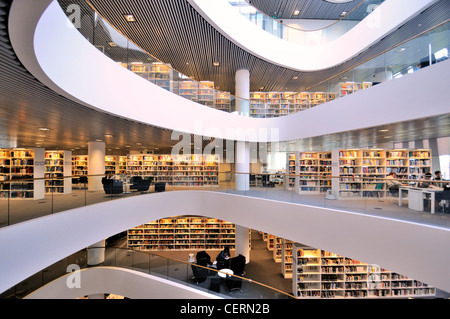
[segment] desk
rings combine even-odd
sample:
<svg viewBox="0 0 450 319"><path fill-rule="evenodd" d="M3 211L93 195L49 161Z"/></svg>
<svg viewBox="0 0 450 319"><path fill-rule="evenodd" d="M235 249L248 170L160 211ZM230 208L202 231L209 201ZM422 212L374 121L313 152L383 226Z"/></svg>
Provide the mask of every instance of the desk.
<svg viewBox="0 0 450 319"><path fill-rule="evenodd" d="M435 214L435 193L444 191L440 188L429 187L427 188L423 188L404 186L399 188L399 206L402 206L402 192L407 190L408 194L408 207L413 210L422 211L424 210L423 205L423 194L426 193L430 194L431 207L430 208L431 214Z"/></svg>
<svg viewBox="0 0 450 319"><path fill-rule="evenodd" d="M226 278L227 274L232 275L234 274L233 270L225 268L223 269L222 269L218 271L218 275L222 278Z"/></svg>

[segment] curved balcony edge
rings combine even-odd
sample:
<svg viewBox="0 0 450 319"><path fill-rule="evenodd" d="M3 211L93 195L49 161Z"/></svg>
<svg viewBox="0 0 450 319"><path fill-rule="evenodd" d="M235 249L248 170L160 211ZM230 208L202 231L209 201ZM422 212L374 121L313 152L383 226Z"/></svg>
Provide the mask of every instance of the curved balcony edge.
<svg viewBox="0 0 450 319"><path fill-rule="evenodd" d="M379 85L292 115L267 119L251 118L223 112L188 100L161 88L135 75L108 58L88 42L68 21L66 16L56 1L49 0L37 1L15 0L12 5L9 22L10 37L13 47L22 63L36 78L56 92L87 107L127 119L179 132L222 139L253 142L272 142L288 141L367 128L382 125L448 114L447 89L445 81L440 80L446 77L450 69L450 61L441 62L404 77L379 84ZM434 92L431 96L421 92Z"/></svg>
<svg viewBox="0 0 450 319"><path fill-rule="evenodd" d="M81 270L80 276L82 281L79 288L68 288L67 285L69 274L58 278L25 297L24 299L74 299L99 293L100 292L107 292L133 299L222 299L219 297L209 293L156 276L138 271L123 268L111 267L95 267Z"/></svg>
<svg viewBox="0 0 450 319"><path fill-rule="evenodd" d="M447 274L450 255L444 254L450 240L450 230L445 228L339 210L215 192L203 191L173 191L121 199L95 204L32 220L0 229L0 250L3 257L0 261L0 273L4 274L0 286L0 291L4 291L48 266L82 249L133 227L159 219L182 214L187 215L199 215L228 221L244 227L255 229L297 242L316 247L384 268L421 281L445 291L450 291L450 279ZM38 250L34 247L46 247Z"/></svg>
<svg viewBox="0 0 450 319"><path fill-rule="evenodd" d="M302 71L318 71L334 67L351 59L421 12L437 0L417 0L409 1L407 7L401 1L387 0L353 28L338 38L325 44L313 46L302 46L279 38L265 31L249 21L235 10L228 1L194 0L187 0L204 19L236 45L256 56L270 63L293 70Z"/></svg>

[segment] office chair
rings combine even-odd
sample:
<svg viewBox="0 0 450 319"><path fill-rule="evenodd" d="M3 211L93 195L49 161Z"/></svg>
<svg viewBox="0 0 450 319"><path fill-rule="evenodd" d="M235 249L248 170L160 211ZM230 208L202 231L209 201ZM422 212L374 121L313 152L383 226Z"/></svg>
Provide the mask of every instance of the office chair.
<svg viewBox="0 0 450 319"><path fill-rule="evenodd" d="M242 254L239 254L239 255L230 259L230 269L234 271L233 272L235 275L242 276L246 273L244 271L246 259Z"/></svg>
<svg viewBox="0 0 450 319"><path fill-rule="evenodd" d="M197 265L191 265L194 277L193 280L198 284L203 282L206 281L208 273L208 271L206 268L195 266Z"/></svg>
<svg viewBox="0 0 450 319"><path fill-rule="evenodd" d="M228 275L226 275L225 284L226 287L230 293L231 295L231 291L235 290L239 290L242 294L241 286L242 288L242 279L234 276Z"/></svg>

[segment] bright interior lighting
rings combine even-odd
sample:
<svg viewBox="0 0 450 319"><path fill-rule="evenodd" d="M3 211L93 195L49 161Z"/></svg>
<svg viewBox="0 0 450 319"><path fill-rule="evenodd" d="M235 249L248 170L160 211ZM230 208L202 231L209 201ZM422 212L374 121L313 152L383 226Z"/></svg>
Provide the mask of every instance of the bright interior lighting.
<svg viewBox="0 0 450 319"><path fill-rule="evenodd" d="M299 15L300 11L301 10L295 10L293 14L295 16Z"/></svg>
<svg viewBox="0 0 450 319"><path fill-rule="evenodd" d="M443 49L442 49L434 53L435 59L438 60L444 58L448 58L448 50L449 49L445 48Z"/></svg>

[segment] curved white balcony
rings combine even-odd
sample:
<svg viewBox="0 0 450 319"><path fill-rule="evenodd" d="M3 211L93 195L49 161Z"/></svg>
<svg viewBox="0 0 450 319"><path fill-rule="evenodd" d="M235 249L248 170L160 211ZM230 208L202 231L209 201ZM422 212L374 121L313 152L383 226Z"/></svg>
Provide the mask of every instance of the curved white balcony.
<svg viewBox="0 0 450 319"><path fill-rule="evenodd" d="M392 0L386 0L364 19L350 30L335 40L315 45L301 45L284 40L265 31L237 12L227 0L187 0L191 5L213 26L231 41L243 49L266 61L285 68L301 71L316 71L331 68L349 60L362 52L432 4L436 0L410 0L406 6L404 1Z"/></svg>
<svg viewBox="0 0 450 319"><path fill-rule="evenodd" d="M295 114L277 118L263 119L249 118L216 110L185 99L161 88L133 74L104 55L94 47L73 27L56 1L47 0L30 2L25 0L15 0L11 9L9 25L11 41L20 60L31 73L44 84L60 94L85 106L147 124L180 132L231 140L240 140L254 142L287 141L361 129L440 115L448 113L447 92L446 82L442 80L448 75L450 68L450 61L442 62L401 78L382 83L376 86ZM433 94L422 94L422 92L433 92Z"/></svg>
<svg viewBox="0 0 450 319"><path fill-rule="evenodd" d="M450 291L450 278L447 274L450 255L445 253L450 239L450 230L446 228L328 208L297 204L208 191L173 191L120 199L82 207L32 220L0 229L1 272L0 293L63 258L113 235L139 225L163 218L180 214L205 216L228 221L244 227L255 229L281 237L342 255L387 269L418 280L445 291Z"/></svg>

